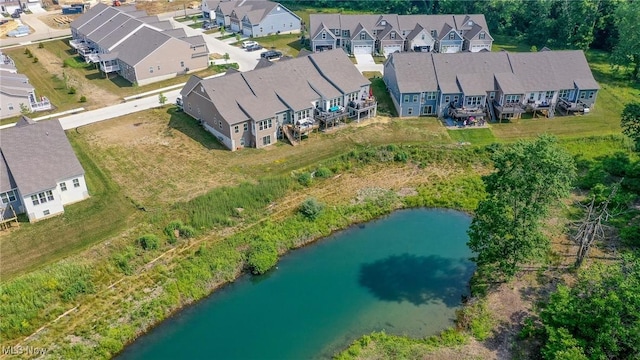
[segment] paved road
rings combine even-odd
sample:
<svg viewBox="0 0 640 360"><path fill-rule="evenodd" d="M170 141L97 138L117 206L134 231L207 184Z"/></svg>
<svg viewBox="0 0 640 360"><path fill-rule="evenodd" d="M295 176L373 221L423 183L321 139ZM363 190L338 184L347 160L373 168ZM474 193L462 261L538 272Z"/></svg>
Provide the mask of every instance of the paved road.
<svg viewBox="0 0 640 360"><path fill-rule="evenodd" d="M34 31L29 35L22 37L12 38L10 37L0 40L0 47L19 46L22 44L39 41L68 36L70 36L70 28L60 29L55 29L50 27L41 21L38 17L44 14L22 14L21 18L22 22L31 27ZM56 12L49 12L49 14L60 14L61 10Z"/></svg>

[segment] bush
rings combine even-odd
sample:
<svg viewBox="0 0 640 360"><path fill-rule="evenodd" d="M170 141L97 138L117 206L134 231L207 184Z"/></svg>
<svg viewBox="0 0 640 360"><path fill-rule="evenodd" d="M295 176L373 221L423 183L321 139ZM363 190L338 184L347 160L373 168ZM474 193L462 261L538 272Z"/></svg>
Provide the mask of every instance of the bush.
<svg viewBox="0 0 640 360"><path fill-rule="evenodd" d="M196 232L194 228L190 226L186 225L179 228L179 233L181 237L187 238L191 238L195 236Z"/></svg>
<svg viewBox="0 0 640 360"><path fill-rule="evenodd" d="M310 186L312 182L312 178L310 173L309 172L306 172L299 174L297 180L301 185L306 186Z"/></svg>
<svg viewBox="0 0 640 360"><path fill-rule="evenodd" d="M79 101L82 103L88 102L87 101L87 100L86 96L82 95L84 96L81 96Z"/></svg>
<svg viewBox="0 0 640 360"><path fill-rule="evenodd" d="M44 43L40 42L38 46L38 48L42 49L43 47L44 49Z"/></svg>
<svg viewBox="0 0 640 360"><path fill-rule="evenodd" d="M68 94L76 94L77 91L75 87L71 86L73 87L69 87L68 92Z"/></svg>
<svg viewBox="0 0 640 360"><path fill-rule="evenodd" d="M274 244L263 240L255 241L248 254L247 261L251 272L256 275L263 274L273 267L277 263L278 257L278 253Z"/></svg>
<svg viewBox="0 0 640 360"><path fill-rule="evenodd" d="M406 163L408 159L409 156L408 155L405 151L399 151L395 153L394 157L394 161Z"/></svg>
<svg viewBox="0 0 640 360"><path fill-rule="evenodd" d="M315 177L322 178L327 178L332 176L333 174L333 173L329 168L325 167L321 167L317 169L315 173Z"/></svg>
<svg viewBox="0 0 640 360"><path fill-rule="evenodd" d="M304 200L301 205L299 209L300 213L304 215L307 218L311 220L315 220L320 214L324 208L324 205L314 198L311 197Z"/></svg>
<svg viewBox="0 0 640 360"><path fill-rule="evenodd" d="M33 58L33 63L38 63L39 60L37 56Z"/></svg>
<svg viewBox="0 0 640 360"><path fill-rule="evenodd" d="M143 237L138 238L138 244L145 250L153 250L158 249L159 245L159 240L157 236L152 234L149 234L145 235L141 236Z"/></svg>

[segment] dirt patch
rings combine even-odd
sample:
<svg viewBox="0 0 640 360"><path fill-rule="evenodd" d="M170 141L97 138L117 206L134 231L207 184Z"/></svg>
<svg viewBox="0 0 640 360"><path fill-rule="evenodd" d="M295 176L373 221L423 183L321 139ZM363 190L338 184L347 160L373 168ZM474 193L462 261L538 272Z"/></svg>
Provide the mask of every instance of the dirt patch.
<svg viewBox="0 0 640 360"><path fill-rule="evenodd" d="M184 13L180 13L187 9L189 10L198 9L201 3L196 1L190 0L176 0L169 2L167 1L153 0L151 1L138 1L135 3L137 10L145 10L149 15L153 15L175 11L177 16L184 15ZM123 5L127 5L127 3L123 3Z"/></svg>
<svg viewBox="0 0 640 360"><path fill-rule="evenodd" d="M48 15L39 16L38 19L51 28L56 30L61 29L66 29L71 28L69 24L80 16L80 14L67 15L53 14L46 14Z"/></svg>

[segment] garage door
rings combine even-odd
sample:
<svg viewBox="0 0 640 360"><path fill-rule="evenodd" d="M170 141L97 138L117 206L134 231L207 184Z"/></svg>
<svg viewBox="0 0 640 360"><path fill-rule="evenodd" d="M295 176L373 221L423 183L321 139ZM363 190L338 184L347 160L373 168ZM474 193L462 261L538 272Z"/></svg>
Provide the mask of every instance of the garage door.
<svg viewBox="0 0 640 360"><path fill-rule="evenodd" d="M354 49L353 53L356 54L371 54L372 52L372 46L370 45L354 45Z"/></svg>
<svg viewBox="0 0 640 360"><path fill-rule="evenodd" d="M385 58L386 57L389 56L388 55L397 51L400 52L401 50L401 45L391 45L389 46L385 46L383 50Z"/></svg>
<svg viewBox="0 0 640 360"><path fill-rule="evenodd" d="M471 48L471 52L478 52L484 49L490 50L488 45L473 45Z"/></svg>

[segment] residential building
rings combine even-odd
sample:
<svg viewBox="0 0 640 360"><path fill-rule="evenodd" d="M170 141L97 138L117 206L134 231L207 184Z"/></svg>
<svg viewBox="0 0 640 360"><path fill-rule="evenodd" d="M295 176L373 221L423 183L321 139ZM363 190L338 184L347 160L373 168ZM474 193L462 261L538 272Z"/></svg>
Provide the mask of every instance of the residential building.
<svg viewBox="0 0 640 360"><path fill-rule="evenodd" d="M201 79L195 76L191 77L181 92L183 107L186 113L200 121L203 126L231 150L247 147L264 147L272 144L284 136L289 136L287 130L292 127L310 129L322 122L326 124L340 117L349 117L356 119L375 115L377 105L370 94L370 83L356 68L343 51L336 50L275 62L270 64L264 63L258 68L248 72L230 72L223 76L209 79Z"/></svg>
<svg viewBox="0 0 640 360"><path fill-rule="evenodd" d="M29 82L27 75L17 73L17 70L11 58L0 52L0 118L5 118L15 116L20 114L24 111L31 113L32 112L48 110L52 108L50 101L44 96L37 97L33 86Z"/></svg>
<svg viewBox="0 0 640 360"><path fill-rule="evenodd" d="M310 14L309 34L313 51L320 51L337 48L341 48L351 54L381 54L385 56L395 52L403 52L407 51L453 53L465 51L478 52L484 49L490 52L493 39L489 33L484 16L480 14L466 15L400 15L394 14L372 15Z"/></svg>
<svg viewBox="0 0 640 360"><path fill-rule="evenodd" d="M51 216L63 213L65 205L80 201L89 197L84 175L84 171L73 150L58 119L36 122L23 115L15 126L0 130L0 137L2 141L0 145L0 211L4 218L11 217L11 207L18 213L26 213L31 223Z"/></svg>
<svg viewBox="0 0 640 360"><path fill-rule="evenodd" d="M456 54L408 53L393 54L385 63L383 80L387 86L399 116L434 115L464 120L488 117L492 120L519 118L523 112L538 112L552 118L557 111L563 114L588 112L594 107L599 87L592 74L583 51L548 51L517 53L502 52L462 53Z"/></svg>
<svg viewBox="0 0 640 360"><path fill-rule="evenodd" d="M112 7L99 3L80 16L70 24L73 39L69 42L87 62L96 63L105 74L117 73L130 82L139 85L144 85L206 68L209 63L208 57L209 51L202 35L188 36L182 28L174 29L170 21L162 21L156 16L148 16L145 11L137 11L135 6Z"/></svg>
<svg viewBox="0 0 640 360"><path fill-rule="evenodd" d="M223 26L229 31L240 33L246 36L253 37L258 37L275 34L286 33L295 33L300 31L301 27L301 19L294 13L279 3L265 0L203 0L202 5L203 16L212 19L218 26Z"/></svg>

